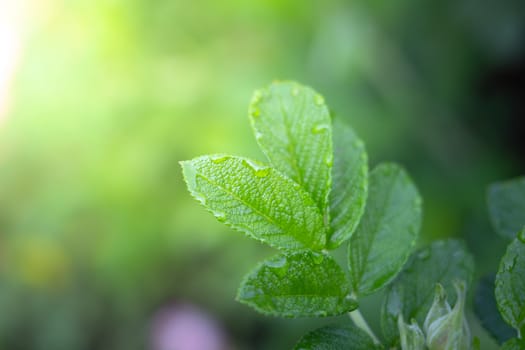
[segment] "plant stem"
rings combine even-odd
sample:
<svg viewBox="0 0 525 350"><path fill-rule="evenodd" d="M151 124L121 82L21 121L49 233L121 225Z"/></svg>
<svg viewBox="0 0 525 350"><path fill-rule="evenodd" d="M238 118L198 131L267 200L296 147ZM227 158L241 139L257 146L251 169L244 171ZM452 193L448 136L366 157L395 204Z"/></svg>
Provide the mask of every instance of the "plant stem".
<svg viewBox="0 0 525 350"><path fill-rule="evenodd" d="M380 345L381 343L367 323L358 309L355 310L348 313L350 318L351 318L355 325L365 331L372 339L375 344Z"/></svg>

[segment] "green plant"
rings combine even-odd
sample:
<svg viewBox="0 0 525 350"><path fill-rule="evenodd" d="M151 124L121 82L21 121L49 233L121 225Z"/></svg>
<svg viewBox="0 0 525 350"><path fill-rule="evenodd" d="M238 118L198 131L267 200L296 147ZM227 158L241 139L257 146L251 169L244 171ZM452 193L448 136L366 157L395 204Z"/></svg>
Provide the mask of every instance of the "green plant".
<svg viewBox="0 0 525 350"><path fill-rule="evenodd" d="M266 164L246 158L222 154L203 156L181 163L185 180L192 195L223 223L279 250L279 254L262 262L245 277L238 290L237 299L262 313L285 317L323 317L348 313L353 322L321 328L306 335L296 345L297 349L448 349L471 349L471 337L464 315L466 289L472 280L473 260L461 241L453 240L438 241L414 252L422 215L422 201L415 185L402 167L392 163L380 163L369 174L367 155L364 145L352 129L337 119L333 121L322 96L312 89L293 82L278 82L256 92L251 103L249 113L256 140L270 163ZM375 335L358 309L359 299L386 288L381 317L382 338ZM334 259L333 251L347 242L347 263L344 270ZM454 307L450 307L447 295Z"/></svg>
<svg viewBox="0 0 525 350"><path fill-rule="evenodd" d="M508 181L495 183L490 186L488 192L488 204L491 220L496 231L499 235L511 241L504 255L501 260L497 274L485 277L480 283L477 292L475 310L483 325L489 332L502 346L504 350L525 349L525 342L523 338L525 331L525 200L525 176Z"/></svg>

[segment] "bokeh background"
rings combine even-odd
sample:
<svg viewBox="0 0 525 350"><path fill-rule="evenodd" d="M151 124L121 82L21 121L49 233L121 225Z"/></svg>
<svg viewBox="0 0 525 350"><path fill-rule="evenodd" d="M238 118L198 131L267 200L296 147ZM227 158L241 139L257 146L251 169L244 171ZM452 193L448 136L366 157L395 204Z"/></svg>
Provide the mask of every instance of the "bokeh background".
<svg viewBox="0 0 525 350"><path fill-rule="evenodd" d="M223 226L191 199L184 186L178 161L203 154L224 152L264 159L257 148L248 123L247 108L253 90L278 79L293 79L312 86L323 94L336 115L347 120L366 143L372 166L385 159L400 162L408 169L424 197L425 216L420 244L444 237L463 237L476 258L479 276L495 270L506 244L492 232L485 207L485 188L490 182L525 174L525 4L520 0L363 1L201 0L0 0L0 348L21 350L122 349L185 350L290 349L301 334L330 320L284 320L263 317L234 301L235 290L244 273L273 251ZM364 301L365 312L377 330L378 296ZM473 320L474 334L482 338L482 349L497 348Z"/></svg>

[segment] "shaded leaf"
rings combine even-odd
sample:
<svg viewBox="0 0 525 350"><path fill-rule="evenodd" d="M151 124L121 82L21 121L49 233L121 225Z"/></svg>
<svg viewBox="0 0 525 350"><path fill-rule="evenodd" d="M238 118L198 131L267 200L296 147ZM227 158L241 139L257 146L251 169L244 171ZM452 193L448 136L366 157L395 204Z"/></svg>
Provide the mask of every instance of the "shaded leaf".
<svg viewBox="0 0 525 350"><path fill-rule="evenodd" d="M181 162L185 179L191 194L213 213L219 221L252 237L275 247L285 249L293 249L310 248L315 250L323 248L325 241L325 232L322 215L310 196L297 184L274 169L244 158L222 155L215 156L202 156L189 161Z"/></svg>
<svg viewBox="0 0 525 350"><path fill-rule="evenodd" d="M370 173L368 198L365 212L356 231L349 242L349 268L353 292L357 294L367 294L379 290L394 278L402 268L413 249L419 232L421 221L421 199L416 188L404 170L396 164L381 164Z"/></svg>
<svg viewBox="0 0 525 350"><path fill-rule="evenodd" d="M521 339L513 338L503 344L501 350L521 350L525 349L525 340Z"/></svg>
<svg viewBox="0 0 525 350"><path fill-rule="evenodd" d="M383 348L374 343L368 334L359 328L352 324L346 325L333 325L320 328L305 335L294 348L296 350L346 350L350 349L357 350L368 350L379 349Z"/></svg>
<svg viewBox="0 0 525 350"><path fill-rule="evenodd" d="M516 178L516 179L495 183L490 186L488 190L488 206L491 220L496 231L504 237L511 239L515 238L517 234L525 224L525 177Z"/></svg>
<svg viewBox="0 0 525 350"><path fill-rule="evenodd" d="M342 244L345 240L349 239L355 230L364 212L366 202L368 186L368 159L364 144L357 136L350 127L336 119L334 123L334 165L332 171L332 177L333 181L330 202L331 229L327 241L328 248L335 248Z"/></svg>
<svg viewBox="0 0 525 350"><path fill-rule="evenodd" d="M250 108L250 118L257 142L273 166L299 184L310 194L324 215L328 206L328 197L331 186L331 171L333 160L331 118L323 98L311 88L292 82L275 82L267 88L256 91L252 100Z"/></svg>
<svg viewBox="0 0 525 350"><path fill-rule="evenodd" d="M513 328L508 325L503 319L497 307L495 296L495 275L491 274L482 278L479 282L476 291L474 301L474 310L483 327L501 344L516 335Z"/></svg>
<svg viewBox="0 0 525 350"><path fill-rule="evenodd" d="M357 303L349 297L348 284L344 273L337 263L329 255L307 251L287 254L282 254L265 261L246 276L238 291L237 300L250 306L262 313L286 317L333 316L357 309Z"/></svg>
<svg viewBox="0 0 525 350"><path fill-rule="evenodd" d="M433 301L436 283L440 283L446 291L450 298L450 303L454 303L456 298L453 284L454 280L466 281L467 285L470 283L474 269L473 257L468 253L463 243L453 239L433 242L430 246L417 251L411 256L404 269L387 289L382 309L381 326L388 345L394 346L399 344L399 337L397 331L397 317L401 313L404 319L414 319L422 325Z"/></svg>
<svg viewBox="0 0 525 350"><path fill-rule="evenodd" d="M495 283L496 287L495 291L495 295L498 307L505 321L521 333L525 333L525 228L523 228L516 239L509 245L505 254L501 260Z"/></svg>

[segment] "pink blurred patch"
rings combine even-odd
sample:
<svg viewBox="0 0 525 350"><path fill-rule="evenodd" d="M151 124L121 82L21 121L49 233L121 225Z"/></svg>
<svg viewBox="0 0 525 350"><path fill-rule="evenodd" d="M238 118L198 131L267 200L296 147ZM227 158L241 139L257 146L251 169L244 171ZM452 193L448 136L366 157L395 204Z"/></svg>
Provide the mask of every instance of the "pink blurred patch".
<svg viewBox="0 0 525 350"><path fill-rule="evenodd" d="M164 307L155 314L152 321L151 333L152 349L155 350L224 350L228 349L225 333L220 326L210 315L190 304L175 304Z"/></svg>

